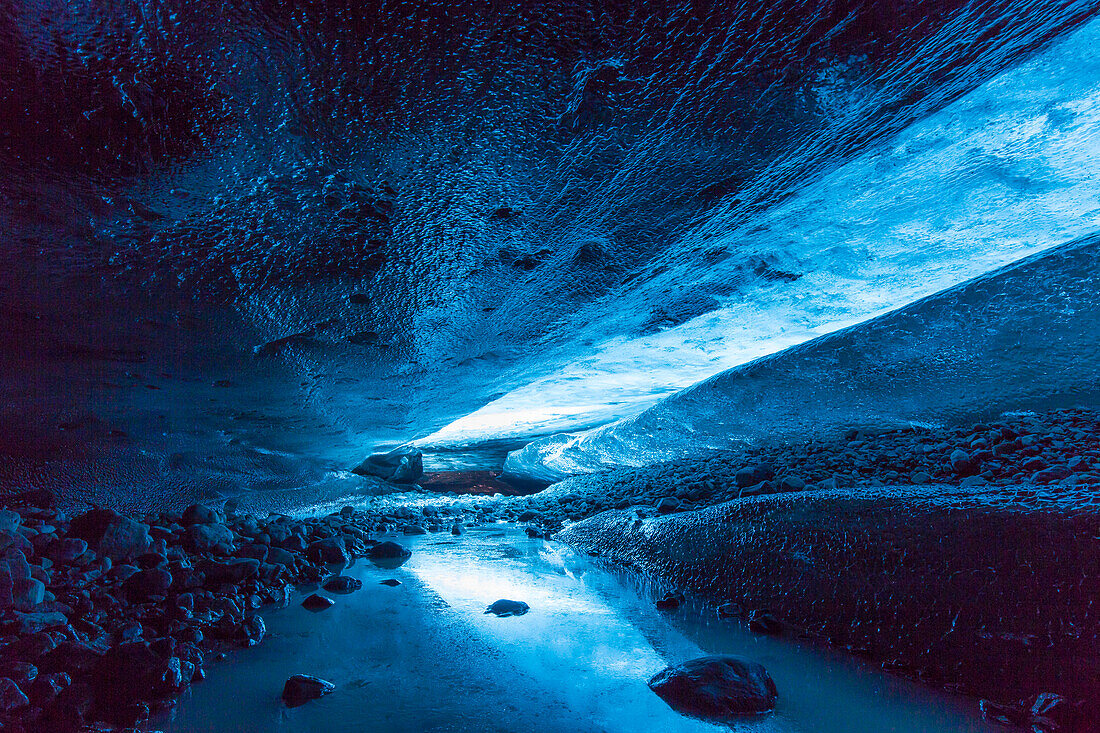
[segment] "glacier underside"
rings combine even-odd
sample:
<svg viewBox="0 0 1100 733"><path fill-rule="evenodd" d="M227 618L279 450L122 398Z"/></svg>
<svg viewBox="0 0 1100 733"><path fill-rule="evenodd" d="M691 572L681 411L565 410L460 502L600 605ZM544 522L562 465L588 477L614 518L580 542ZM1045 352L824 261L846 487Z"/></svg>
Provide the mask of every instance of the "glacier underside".
<svg viewBox="0 0 1100 733"><path fill-rule="evenodd" d="M1031 258L917 302L892 313L729 370L665 400L637 416L575 436L565 435L540 439L509 455L504 468L513 475L544 481L621 466L640 466L765 438L794 441L834 436L849 428L889 428L922 423L956 423L987 418L1008 410L1043 409L1082 404L1096 404L1100 397L1100 238L1090 237Z"/></svg>

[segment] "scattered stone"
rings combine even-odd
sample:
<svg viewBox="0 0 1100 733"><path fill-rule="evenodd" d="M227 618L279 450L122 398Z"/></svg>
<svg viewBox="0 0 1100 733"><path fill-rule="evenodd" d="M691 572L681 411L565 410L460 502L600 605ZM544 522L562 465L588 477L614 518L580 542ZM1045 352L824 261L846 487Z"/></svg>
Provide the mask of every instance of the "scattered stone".
<svg viewBox="0 0 1100 733"><path fill-rule="evenodd" d="M290 677L285 683L282 693L282 698L289 707L299 706L311 700L317 699L332 692L335 688L334 684L314 676L297 674Z"/></svg>
<svg viewBox="0 0 1100 733"><path fill-rule="evenodd" d="M774 709L778 696L776 686L763 666L756 662L733 656L710 656L696 659L666 668L651 678L648 683L649 687L671 707L682 714L714 721L729 721L741 716L760 714Z"/></svg>
<svg viewBox="0 0 1100 733"><path fill-rule="evenodd" d="M318 594L311 594L300 604L309 611L316 612L326 610L336 604L333 600Z"/></svg>
<svg viewBox="0 0 1100 733"><path fill-rule="evenodd" d="M380 581L380 584L385 585L391 587L395 587L401 585L401 582L395 579L390 578Z"/></svg>
<svg viewBox="0 0 1100 733"><path fill-rule="evenodd" d="M679 592L670 592L658 600L654 604L658 609L665 610L676 610L686 601L685 596Z"/></svg>
<svg viewBox="0 0 1100 733"><path fill-rule="evenodd" d="M362 588L362 581L354 577L340 575L332 578L325 582L324 589L334 593L348 594Z"/></svg>
<svg viewBox="0 0 1100 733"><path fill-rule="evenodd" d="M261 642L266 632L266 626L261 616L255 614L245 618L238 629L237 637L239 642L243 645L247 647L255 646Z"/></svg>
<svg viewBox="0 0 1100 733"><path fill-rule="evenodd" d="M372 547L368 552L367 556L373 562L384 567L395 567L407 561L412 555L411 551L394 542L386 541Z"/></svg>
<svg viewBox="0 0 1100 733"><path fill-rule="evenodd" d="M765 610L753 610L749 616L749 629L755 632L772 635L776 635L782 633L784 626L782 622L770 612Z"/></svg>
<svg viewBox="0 0 1100 733"><path fill-rule="evenodd" d="M529 605L525 602L501 599L488 606L485 612L487 614L493 614L499 617L506 617L521 616L527 613L530 609Z"/></svg>

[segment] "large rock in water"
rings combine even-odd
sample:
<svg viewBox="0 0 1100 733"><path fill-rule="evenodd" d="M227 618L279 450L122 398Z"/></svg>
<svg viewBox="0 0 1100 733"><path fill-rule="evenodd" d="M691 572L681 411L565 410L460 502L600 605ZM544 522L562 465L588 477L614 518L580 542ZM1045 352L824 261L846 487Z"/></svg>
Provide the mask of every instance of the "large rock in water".
<svg viewBox="0 0 1100 733"><path fill-rule="evenodd" d="M389 453L381 454L373 454L352 470L356 474L366 476L373 476L395 483L415 483L423 474L422 454L420 450L412 448L399 448Z"/></svg>
<svg viewBox="0 0 1100 733"><path fill-rule="evenodd" d="M686 715L718 721L770 711L775 707L777 696L776 686L762 664L734 656L707 656L668 667L652 677L648 683L649 687L674 709Z"/></svg>

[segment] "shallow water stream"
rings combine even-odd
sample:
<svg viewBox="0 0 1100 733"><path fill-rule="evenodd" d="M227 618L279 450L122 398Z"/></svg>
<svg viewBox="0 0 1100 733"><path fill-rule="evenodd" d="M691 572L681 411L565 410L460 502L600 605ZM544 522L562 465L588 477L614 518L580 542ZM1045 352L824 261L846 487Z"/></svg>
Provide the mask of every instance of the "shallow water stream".
<svg viewBox="0 0 1100 733"><path fill-rule="evenodd" d="M763 662L776 682L781 698L775 713L736 724L733 729L756 733L954 733L1004 730L982 721L975 703L892 677L856 660L799 641L755 636L736 622L719 621L710 610L688 604L672 614L656 610L652 600L664 590L630 574L609 569L559 543L528 539L517 528L501 525L472 529L463 537L431 535L397 539L415 551L409 562L393 571L361 561L346 572L364 581L362 590L335 598L336 606L316 614L301 608L298 593L288 608L263 612L269 634L258 648L232 652L225 661L209 664L207 681L190 688L168 720L153 721L153 728L169 731L275 731L291 733L330 731L703 731L723 728L679 716L646 687L646 679L668 664L712 653L734 653ZM338 685L334 694L289 710L279 698L284 680L294 673L314 674ZM482 613L487 605L500 598L526 601L532 609L523 617L499 618ZM402 582L397 588L379 584L390 577Z"/></svg>

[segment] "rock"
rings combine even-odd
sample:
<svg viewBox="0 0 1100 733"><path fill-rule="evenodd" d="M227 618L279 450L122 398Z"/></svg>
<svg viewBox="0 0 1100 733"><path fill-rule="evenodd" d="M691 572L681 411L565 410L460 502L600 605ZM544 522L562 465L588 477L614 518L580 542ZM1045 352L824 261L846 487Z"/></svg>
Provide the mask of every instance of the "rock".
<svg viewBox="0 0 1100 733"><path fill-rule="evenodd" d="M682 714L715 721L725 721L741 716L763 713L774 709L778 697L775 684L763 666L758 663L735 656L708 656L668 667L652 677L648 682L649 687L671 707Z"/></svg>
<svg viewBox="0 0 1100 733"><path fill-rule="evenodd" d="M664 514L674 513L680 510L681 502L674 497L664 497L658 502L656 507L659 513Z"/></svg>
<svg viewBox="0 0 1100 733"><path fill-rule="evenodd" d="M1072 473L1064 466L1057 466L1033 473L1031 481L1035 483L1052 483L1068 477Z"/></svg>
<svg viewBox="0 0 1100 733"><path fill-rule="evenodd" d="M0 677L0 712L5 713L10 713L24 706L29 705L30 701L16 683L12 679L5 677Z"/></svg>
<svg viewBox="0 0 1100 733"><path fill-rule="evenodd" d="M307 552L309 558L314 562L347 564L350 560L344 541L338 537L330 537L314 541L309 544Z"/></svg>
<svg viewBox="0 0 1100 733"><path fill-rule="evenodd" d="M351 471L356 474L366 476L373 476L395 483L415 483L423 474L422 454L420 450L413 448L400 448L385 454L374 454L370 456Z"/></svg>
<svg viewBox="0 0 1100 733"><path fill-rule="evenodd" d="M408 524L403 527L402 530L405 535L422 535L427 534L427 530L423 526L416 524Z"/></svg>
<svg viewBox="0 0 1100 733"><path fill-rule="evenodd" d="M501 599L488 606L485 612L487 614L491 613L499 617L504 617L521 616L527 613L530 609L529 605L523 602L504 599Z"/></svg>
<svg viewBox="0 0 1100 733"><path fill-rule="evenodd" d="M385 585L391 587L395 587L401 585L401 582L395 579L390 578L380 581L380 584Z"/></svg>
<svg viewBox="0 0 1100 733"><path fill-rule="evenodd" d="M456 522L452 526L450 531L453 536L460 536L464 533L464 529L461 523Z"/></svg>
<svg viewBox="0 0 1100 733"><path fill-rule="evenodd" d="M768 480L774 476L774 472L766 465L755 465L757 466L745 467L737 471L735 475L735 480L739 488L747 488Z"/></svg>
<svg viewBox="0 0 1100 733"><path fill-rule="evenodd" d="M784 627L783 623L770 612L765 610L753 610L749 616L749 626L750 630L760 633L775 635L781 633Z"/></svg>
<svg viewBox="0 0 1100 733"><path fill-rule="evenodd" d="M22 689L34 681L38 674L37 667L27 662L16 661L0 663L0 677L6 677L11 679Z"/></svg>
<svg viewBox="0 0 1100 733"><path fill-rule="evenodd" d="M977 473L979 467L978 462L971 457L969 453L960 449L955 449L950 456L950 464L955 473L962 477L970 476Z"/></svg>
<svg viewBox="0 0 1100 733"><path fill-rule="evenodd" d="M126 579L122 585L122 590L130 600L143 601L155 596L166 596L172 582L172 576L170 572L161 568L152 568L146 570L142 570Z"/></svg>
<svg viewBox="0 0 1100 733"><path fill-rule="evenodd" d="M180 523L185 526L197 524L203 524L224 523L225 519L224 515L219 511L203 505L196 504L187 507L182 514Z"/></svg>
<svg viewBox="0 0 1100 733"><path fill-rule="evenodd" d="M386 541L372 547L368 552L368 558L375 563L387 567L395 567L406 561L413 553L397 543Z"/></svg>
<svg viewBox="0 0 1100 733"><path fill-rule="evenodd" d="M21 523L21 516L15 511L5 509L0 511L0 532L10 533L15 532Z"/></svg>
<svg viewBox="0 0 1100 733"><path fill-rule="evenodd" d="M31 611L45 600L45 585L38 579L32 577L13 579L11 585L11 607L21 611Z"/></svg>
<svg viewBox="0 0 1100 733"><path fill-rule="evenodd" d="M796 476L792 476L788 475L779 480L779 490L786 492L802 491L806 486L805 482Z"/></svg>
<svg viewBox="0 0 1100 733"><path fill-rule="evenodd" d="M267 563L276 564L292 570L295 566L297 561L294 554L284 549L276 547L271 547L268 551L266 558Z"/></svg>
<svg viewBox="0 0 1100 733"><path fill-rule="evenodd" d="M362 588L362 581L356 578L341 575L331 578L323 584L325 590L335 593L347 594Z"/></svg>
<svg viewBox="0 0 1100 733"><path fill-rule="evenodd" d="M152 544L149 526L125 517L119 518L107 525L95 546L98 553L116 562L120 562L130 558L138 556L146 552Z"/></svg>
<svg viewBox="0 0 1100 733"><path fill-rule="evenodd" d="M55 562L62 563L71 563L86 552L89 548L87 541L77 538L68 537L52 544L47 555Z"/></svg>
<svg viewBox="0 0 1100 733"><path fill-rule="evenodd" d="M32 634L50 629L59 628L64 629L69 623L67 617L59 612L37 612L23 613L15 611L16 630L22 635Z"/></svg>
<svg viewBox="0 0 1100 733"><path fill-rule="evenodd" d="M316 677L308 675L297 674L292 676L286 681L282 693L282 698L288 706L293 707L301 705L311 700L319 698L332 692L335 688L334 684Z"/></svg>
<svg viewBox="0 0 1100 733"><path fill-rule="evenodd" d="M913 484L918 485L923 485L931 483L932 478L927 472L917 471L912 473L910 479Z"/></svg>
<svg viewBox="0 0 1100 733"><path fill-rule="evenodd" d="M309 611L316 612L326 610L336 604L333 600L317 594L312 594L303 601L301 605Z"/></svg>
<svg viewBox="0 0 1100 733"><path fill-rule="evenodd" d="M116 713L140 695L148 699L154 699L174 694L183 684L180 660L173 656L165 658L159 655L144 640L120 644L110 649L96 662L92 677L96 700Z"/></svg>
<svg viewBox="0 0 1100 733"><path fill-rule="evenodd" d="M52 673L39 675L32 681L27 689L27 695L36 706L43 707L57 697L59 693L71 683L71 678L68 674L61 672Z"/></svg>
<svg viewBox="0 0 1100 733"><path fill-rule="evenodd" d="M686 599L682 593L676 592L670 592L660 599L656 601L654 605L659 609L664 610L674 610L680 607Z"/></svg>
<svg viewBox="0 0 1100 733"><path fill-rule="evenodd" d="M731 602L726 602L717 607L717 613L720 618L734 618L743 616L744 612L743 607L739 604Z"/></svg>
<svg viewBox="0 0 1100 733"><path fill-rule="evenodd" d="M261 642L266 632L266 626L261 616L253 614L244 619L237 630L237 638L238 642L247 647L255 646Z"/></svg>
<svg viewBox="0 0 1100 733"><path fill-rule="evenodd" d="M256 577L261 565L259 561L251 559L237 559L226 562L211 561L202 567L210 584L238 584L245 580Z"/></svg>
<svg viewBox="0 0 1100 733"><path fill-rule="evenodd" d="M235 536L233 532L223 524L217 523L205 523L203 524L193 524L187 527L186 542L188 548L195 552L203 553L228 554L232 551Z"/></svg>
<svg viewBox="0 0 1100 733"><path fill-rule="evenodd" d="M148 525L137 522L108 509L95 509L73 518L70 525L69 536L83 539L101 555L105 555L117 562L145 553L152 544Z"/></svg>

